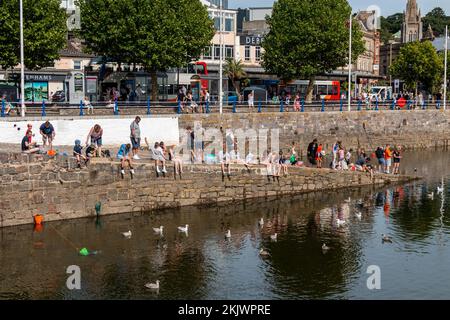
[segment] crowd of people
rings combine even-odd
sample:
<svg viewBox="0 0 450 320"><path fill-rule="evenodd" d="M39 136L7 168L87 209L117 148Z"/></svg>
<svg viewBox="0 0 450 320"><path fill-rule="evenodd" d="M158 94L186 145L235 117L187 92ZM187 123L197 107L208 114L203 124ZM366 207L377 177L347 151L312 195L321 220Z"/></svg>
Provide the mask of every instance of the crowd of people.
<svg viewBox="0 0 450 320"><path fill-rule="evenodd" d="M374 153L368 155L365 150L361 148L355 151L351 148L347 150L343 145L341 141L338 141L333 144L331 152L331 161L329 167L335 170L347 170L368 172L372 177L375 170L381 173L390 174L400 174L400 164L402 157L402 146L392 147L388 144L385 147L379 146ZM323 144L318 143L318 139L314 139L309 145L307 151L308 162L313 166L316 166L321 169L327 154L323 148ZM376 159L377 163L373 164L371 159Z"/></svg>
<svg viewBox="0 0 450 320"><path fill-rule="evenodd" d="M293 141L289 148L273 151L266 151L260 156L255 155L250 151L243 156L239 153L238 142L231 131L227 132L221 149L213 152L217 154L205 155L205 142L195 140L195 134L191 127L186 127L186 134L188 138L187 148L191 163L221 164L222 177L231 175L231 165L241 165L250 171L250 167L256 165L265 165L268 176L274 179L284 175L289 175L289 167L303 167L307 165L302 161L302 157L297 150L297 143ZM341 141L334 143L328 153L318 139L314 139L307 147L307 159L310 166L319 168L328 167L335 170L346 170L368 172L372 177L375 171L387 174L399 174L402 151L402 147L392 147L388 144L384 147L379 146L372 154L367 154L363 148L356 150L345 148ZM156 174L159 178L161 174L165 177L168 172L166 166L168 161L173 165L175 178L182 178L183 168L183 158L176 153L177 145L168 146L162 141L151 143L145 136L145 143L149 152L150 159L154 161ZM111 157L109 150L103 150L103 129L99 124L95 124L90 130L83 145L80 139L74 140L73 155L79 168L86 166L93 157ZM140 126L141 118L137 115L130 125L130 142L121 144L116 157L120 162L120 172L123 178L128 168L132 177L135 173L133 162L142 158L138 155L141 151L141 130ZM38 128L42 139L42 147L34 140L32 124L28 124L27 130L21 142L21 148L24 153L42 153L46 145L52 151L56 132L52 124L47 120ZM329 160L329 166L325 161Z"/></svg>

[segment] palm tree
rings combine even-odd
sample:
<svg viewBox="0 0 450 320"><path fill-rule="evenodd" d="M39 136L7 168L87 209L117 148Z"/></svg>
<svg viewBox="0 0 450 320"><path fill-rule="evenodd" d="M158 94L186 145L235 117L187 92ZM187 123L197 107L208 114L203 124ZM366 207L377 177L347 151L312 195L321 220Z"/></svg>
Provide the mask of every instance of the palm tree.
<svg viewBox="0 0 450 320"><path fill-rule="evenodd" d="M247 77L247 75L245 71L244 72L244 67L241 61L242 60L236 60L231 58L227 58L226 60L226 64L224 68L224 72L226 76L228 76L229 80L231 81L234 88L238 95L239 97L240 95L240 80Z"/></svg>

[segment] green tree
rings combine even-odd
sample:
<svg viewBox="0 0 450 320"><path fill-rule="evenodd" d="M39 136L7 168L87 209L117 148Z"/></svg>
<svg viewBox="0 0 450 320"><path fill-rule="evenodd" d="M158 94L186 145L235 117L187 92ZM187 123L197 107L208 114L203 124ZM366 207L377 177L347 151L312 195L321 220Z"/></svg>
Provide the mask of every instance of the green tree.
<svg viewBox="0 0 450 320"><path fill-rule="evenodd" d="M390 39L391 41L393 38L393 34L394 34L401 30L403 21L404 15L403 13L396 13L396 14L386 17L381 17L381 29L380 31L381 35L381 39L383 43L388 43Z"/></svg>
<svg viewBox="0 0 450 320"><path fill-rule="evenodd" d="M224 68L224 72L232 83L233 87L239 96L241 92L241 80L247 77L247 73L245 72L244 67L241 61L242 60L236 60L231 58L227 58L225 67Z"/></svg>
<svg viewBox="0 0 450 320"><path fill-rule="evenodd" d="M157 73L171 68L180 67L193 60L197 60L214 35L213 22L209 17L206 7L198 0L77 0L81 10L81 29L79 33L86 42L88 50L93 53L107 57L119 63L125 62L142 64L151 75L152 91L152 100L157 100L158 90Z"/></svg>
<svg viewBox="0 0 450 320"><path fill-rule="evenodd" d="M66 44L67 24L66 26L67 16L65 10L61 8L59 0L23 0L24 34L24 58L25 66L29 69L34 70L50 66L59 58L59 52ZM1 0L0 5L0 64L4 69L16 67L20 62L20 36L19 3L17 0Z"/></svg>
<svg viewBox="0 0 450 320"><path fill-rule="evenodd" d="M312 100L313 85L316 76L344 66L348 63L349 37L349 30L348 26L351 8L346 0L280 0L274 3L272 16L267 18L267 22L270 27L270 31L265 38L262 45L265 51L263 55L263 65L267 72L277 75L286 81L298 78L306 78L310 80L307 92L306 100ZM353 58L355 59L365 50L362 38L362 33L357 22L353 22Z"/></svg>
<svg viewBox="0 0 450 320"><path fill-rule="evenodd" d="M419 83L423 84L430 92L435 92L439 90L444 68L442 57L439 56L434 47L430 41L421 42L416 41L408 44L401 48L399 55L389 70L393 76L404 80L409 88L415 88L416 94L417 94Z"/></svg>
<svg viewBox="0 0 450 320"><path fill-rule="evenodd" d="M436 8L435 8L426 15L423 19L423 26L424 30L422 31L426 32L430 24L432 28L436 37L444 34L445 32L445 26L450 24L450 17L446 15L444 10L442 8L438 7Z"/></svg>

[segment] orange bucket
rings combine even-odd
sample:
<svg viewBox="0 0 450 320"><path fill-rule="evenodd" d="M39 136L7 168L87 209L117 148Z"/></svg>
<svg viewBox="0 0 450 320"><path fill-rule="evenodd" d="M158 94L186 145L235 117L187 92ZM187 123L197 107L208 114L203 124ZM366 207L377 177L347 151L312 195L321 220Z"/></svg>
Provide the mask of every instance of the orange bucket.
<svg viewBox="0 0 450 320"><path fill-rule="evenodd" d="M52 157L56 155L56 151L54 150L50 150L47 152L48 156Z"/></svg>
<svg viewBox="0 0 450 320"><path fill-rule="evenodd" d="M34 216L34 219L35 225L41 225L43 221L44 217L42 215L38 214Z"/></svg>

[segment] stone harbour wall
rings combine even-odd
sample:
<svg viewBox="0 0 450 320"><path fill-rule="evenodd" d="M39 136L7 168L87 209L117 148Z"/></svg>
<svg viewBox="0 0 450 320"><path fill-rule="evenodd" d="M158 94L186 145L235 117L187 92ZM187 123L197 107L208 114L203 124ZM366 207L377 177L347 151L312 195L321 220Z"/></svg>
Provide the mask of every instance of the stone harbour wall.
<svg viewBox="0 0 450 320"><path fill-rule="evenodd" d="M345 147L355 149L361 147L367 150L375 150L378 145L384 146L388 143L396 146L400 145L408 149L419 149L439 147L448 148L450 137L450 111L430 110L397 110L395 111L323 112L284 112L241 114L201 114L192 114L180 116L179 125L180 129L193 125L195 121L201 121L202 127L207 128L212 127L226 129L280 129L280 148L288 148L293 141L297 142L299 150L305 155L308 144L316 137L329 153L333 144L338 140L342 141Z"/></svg>
<svg viewBox="0 0 450 320"><path fill-rule="evenodd" d="M232 165L232 176L223 179L219 165L186 165L182 180L174 180L172 167L166 178L157 178L152 164L136 164L134 180L127 174L123 180L120 175L118 162L102 159L94 159L89 168L74 169L74 160L63 156L58 156L54 159L44 159L40 156L12 154L1 156L0 177L0 227L33 223L33 214L44 214L44 221L51 221L95 216L95 204L100 201L102 205L101 215L106 215L130 212L145 212L157 209L196 205L205 206L256 198L265 199L314 191L327 190L375 184L386 184L410 181L411 177L376 174L373 181L367 173L331 171L327 169L289 168L290 175L275 180L267 178L265 166L255 166L248 172L242 166Z"/></svg>

